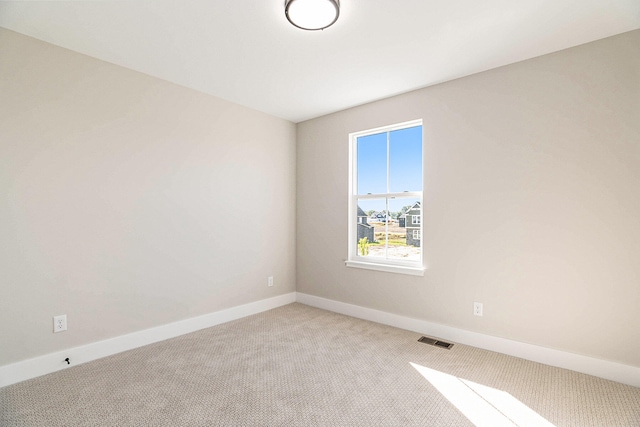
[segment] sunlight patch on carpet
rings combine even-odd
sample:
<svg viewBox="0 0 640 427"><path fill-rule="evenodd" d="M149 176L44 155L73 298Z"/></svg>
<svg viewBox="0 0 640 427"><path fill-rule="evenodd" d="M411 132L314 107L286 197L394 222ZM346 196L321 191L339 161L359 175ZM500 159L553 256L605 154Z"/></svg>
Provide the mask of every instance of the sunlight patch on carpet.
<svg viewBox="0 0 640 427"><path fill-rule="evenodd" d="M409 363L465 416L477 427L555 427L555 426L509 393L490 387L460 378L413 363Z"/></svg>

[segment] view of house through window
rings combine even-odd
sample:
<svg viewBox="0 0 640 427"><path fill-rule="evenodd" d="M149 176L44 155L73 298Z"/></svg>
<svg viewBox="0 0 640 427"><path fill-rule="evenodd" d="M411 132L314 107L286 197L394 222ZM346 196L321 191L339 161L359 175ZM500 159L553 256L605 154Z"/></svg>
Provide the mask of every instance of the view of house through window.
<svg viewBox="0 0 640 427"><path fill-rule="evenodd" d="M414 266L422 266L422 244L421 240L422 214L422 125L421 120L355 134L351 134L352 174L351 184L350 261L370 262Z"/></svg>

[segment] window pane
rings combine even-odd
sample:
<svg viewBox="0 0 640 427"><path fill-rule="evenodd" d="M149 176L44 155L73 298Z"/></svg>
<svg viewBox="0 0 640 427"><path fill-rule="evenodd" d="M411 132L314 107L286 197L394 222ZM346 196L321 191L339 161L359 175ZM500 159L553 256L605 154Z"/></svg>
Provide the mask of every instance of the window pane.
<svg viewBox="0 0 640 427"><path fill-rule="evenodd" d="M381 258L386 258L386 245L387 241L386 234L386 222L388 217L386 209L386 199L358 199L357 239L356 240L358 256Z"/></svg>
<svg viewBox="0 0 640 427"><path fill-rule="evenodd" d="M422 191L422 126L415 127L398 130L390 132L390 192L417 191Z"/></svg>
<svg viewBox="0 0 640 427"><path fill-rule="evenodd" d="M421 267L422 256L421 207L423 182L422 169L422 125L420 119L412 122L389 126L370 131L359 132L350 136L351 149L355 156L350 165L352 176L350 193L352 198L350 204L355 202L357 210L349 225L350 240L349 260L357 261L346 265L355 267L369 265L363 268L381 269L385 271L396 271L392 266ZM410 270L397 269L397 272L406 272Z"/></svg>
<svg viewBox="0 0 640 427"><path fill-rule="evenodd" d="M388 242L387 259L420 261L421 248L420 224L413 221L414 216L421 217L422 211L419 200L415 198L397 198L389 200L389 210L391 219L388 229Z"/></svg>
<svg viewBox="0 0 640 427"><path fill-rule="evenodd" d="M382 133L357 138L357 194L363 195L368 193L373 194L387 193L387 133Z"/></svg>

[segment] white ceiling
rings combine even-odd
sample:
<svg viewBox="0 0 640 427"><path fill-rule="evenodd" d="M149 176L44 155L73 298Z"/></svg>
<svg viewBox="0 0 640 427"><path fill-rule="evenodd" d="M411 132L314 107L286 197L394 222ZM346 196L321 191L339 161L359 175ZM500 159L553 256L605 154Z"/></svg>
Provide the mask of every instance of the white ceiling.
<svg viewBox="0 0 640 427"><path fill-rule="evenodd" d="M293 27L284 16L284 0L217 0L5 1L0 2L0 26L94 57L157 77L295 122L301 121L368 102L640 28L640 0L341 0L341 17L335 25L323 31L307 32Z"/></svg>

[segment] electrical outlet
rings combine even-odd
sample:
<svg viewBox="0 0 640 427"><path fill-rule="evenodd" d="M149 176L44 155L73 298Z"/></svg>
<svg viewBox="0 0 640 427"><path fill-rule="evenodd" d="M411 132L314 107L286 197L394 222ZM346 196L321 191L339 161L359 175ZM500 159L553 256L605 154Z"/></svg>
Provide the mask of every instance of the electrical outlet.
<svg viewBox="0 0 640 427"><path fill-rule="evenodd" d="M478 302L474 302L474 306L473 311L474 315L479 316L483 316L483 304Z"/></svg>
<svg viewBox="0 0 640 427"><path fill-rule="evenodd" d="M268 279L268 286L270 287L274 286L274 283L273 276L269 276Z"/></svg>
<svg viewBox="0 0 640 427"><path fill-rule="evenodd" d="M59 315L53 317L53 332L55 333L62 332L67 330L67 319L66 315Z"/></svg>

